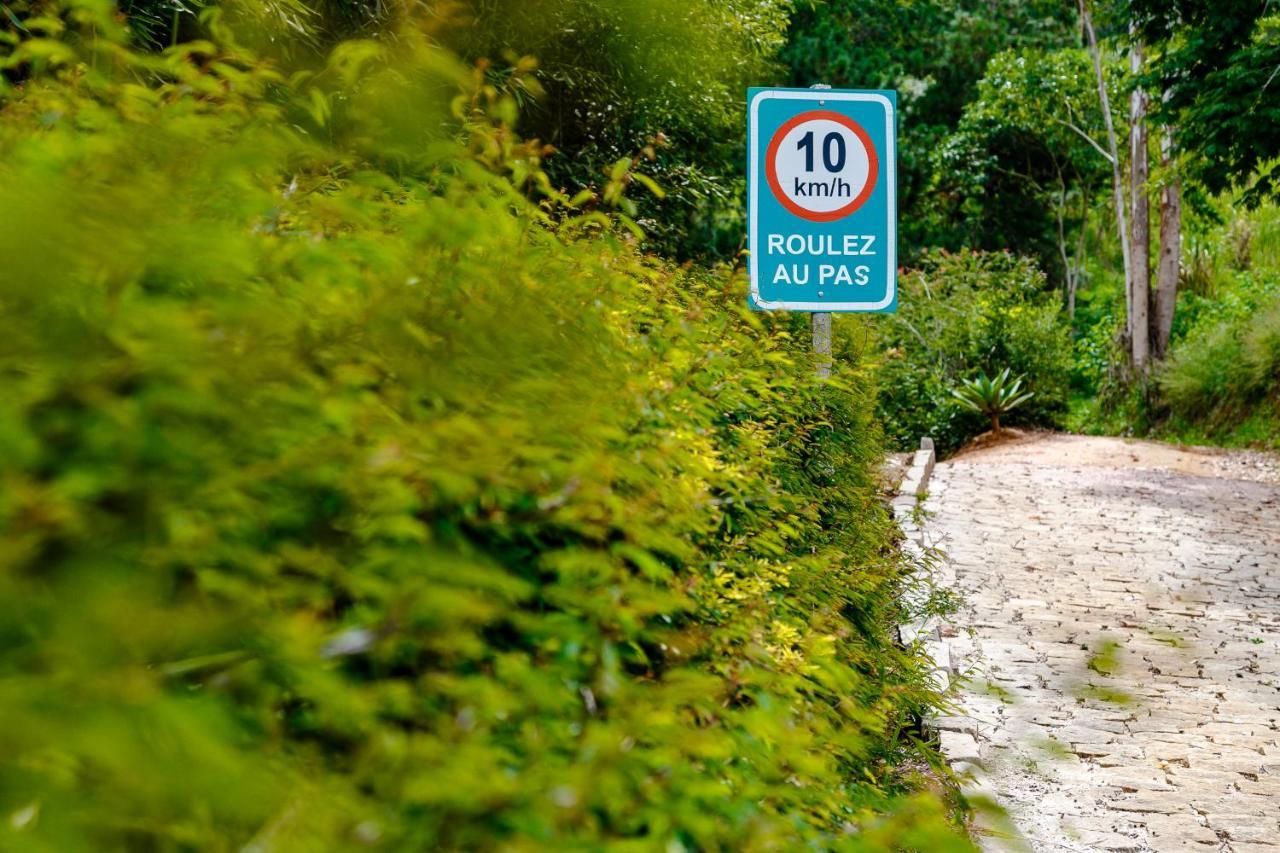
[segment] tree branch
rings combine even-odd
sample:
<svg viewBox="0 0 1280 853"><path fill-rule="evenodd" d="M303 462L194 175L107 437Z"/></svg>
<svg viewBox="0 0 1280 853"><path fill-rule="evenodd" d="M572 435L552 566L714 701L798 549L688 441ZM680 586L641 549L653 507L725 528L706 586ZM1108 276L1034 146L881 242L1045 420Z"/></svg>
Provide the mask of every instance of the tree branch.
<svg viewBox="0 0 1280 853"><path fill-rule="evenodd" d="M1051 115L1051 119L1069 128L1091 145L1097 152L1106 159L1108 163L1114 164L1114 160L1110 154L1102 146L1083 130L1073 123L1056 117Z"/></svg>

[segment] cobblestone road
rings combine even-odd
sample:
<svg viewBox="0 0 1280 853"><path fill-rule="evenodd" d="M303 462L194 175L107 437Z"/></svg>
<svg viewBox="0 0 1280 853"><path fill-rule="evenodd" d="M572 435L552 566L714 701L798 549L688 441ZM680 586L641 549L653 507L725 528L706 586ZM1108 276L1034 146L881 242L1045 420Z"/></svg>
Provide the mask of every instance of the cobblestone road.
<svg viewBox="0 0 1280 853"><path fill-rule="evenodd" d="M1260 455L1178 451L1165 446L1114 439L1041 435L967 454L938 465L927 502L929 539L949 554L955 584L966 600L950 632L953 664L968 675L961 716L944 723L943 744L953 761L972 762L985 786L1010 813L1025 842L986 834L984 848L1047 851L1233 851L1237 853L1280 853L1280 479L1274 461Z"/></svg>

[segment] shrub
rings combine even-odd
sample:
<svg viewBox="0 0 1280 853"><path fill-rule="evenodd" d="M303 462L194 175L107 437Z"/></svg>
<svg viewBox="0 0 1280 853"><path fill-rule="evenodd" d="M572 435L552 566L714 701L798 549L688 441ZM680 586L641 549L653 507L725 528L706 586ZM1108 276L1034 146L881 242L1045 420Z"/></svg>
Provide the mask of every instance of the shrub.
<svg viewBox="0 0 1280 853"><path fill-rule="evenodd" d="M1172 349L1168 360L1156 371L1155 379L1170 422L1164 426L1165 431L1201 439L1280 446L1280 299L1247 315L1236 312L1208 315L1212 319L1194 326Z"/></svg>
<svg viewBox="0 0 1280 853"><path fill-rule="evenodd" d="M923 657L892 642L904 565L874 479L880 456L868 364L844 363L831 383L819 382L793 320L746 311L742 280L724 271L679 270L639 254L599 207L575 207L544 180L537 152L512 134L510 95L485 87L405 21L394 42L340 44L321 75L276 68L237 48L212 15L209 41L146 57L129 52L109 8L83 3L63 39L19 40L4 60L32 76L0 97L0 376L0 708L0 846L13 849L536 849L616 845L647 849L965 849L936 798L917 793L901 762L930 755L908 736L909 721L939 704Z"/></svg>
<svg viewBox="0 0 1280 853"><path fill-rule="evenodd" d="M1245 334L1243 350L1244 362L1247 371L1246 386L1256 394L1276 389L1280 384L1280 300L1276 300L1269 308L1253 318Z"/></svg>
<svg viewBox="0 0 1280 853"><path fill-rule="evenodd" d="M881 390L876 407L887 431L900 447L910 446L922 435L932 435L942 450L952 450L987 427L981 416L964 411L949 391L963 380L1007 369L1025 378L1025 387L1035 395L1014 415L1017 423L1056 426L1065 413L1072 346L1055 296L1047 291L1044 276L1030 260L1003 253L938 253L929 254L918 269L902 276L899 313L877 319L876 331L884 356L880 371Z"/></svg>
<svg viewBox="0 0 1280 853"><path fill-rule="evenodd" d="M1222 323L1239 322L1260 311L1280 294L1280 276L1275 273L1245 271L1231 274L1226 281L1219 284L1212 295L1206 296L1193 291L1180 292L1172 337L1174 342Z"/></svg>
<svg viewBox="0 0 1280 853"><path fill-rule="evenodd" d="M1182 278L1168 359L1154 369L1145 407L1129 407L1149 414L1142 425L1162 436L1183 441L1271 447L1280 446L1280 359L1276 355L1280 310L1280 274L1276 274L1280 251L1280 208L1268 203L1246 212L1233 194L1208 200L1207 213L1192 220L1193 262Z"/></svg>

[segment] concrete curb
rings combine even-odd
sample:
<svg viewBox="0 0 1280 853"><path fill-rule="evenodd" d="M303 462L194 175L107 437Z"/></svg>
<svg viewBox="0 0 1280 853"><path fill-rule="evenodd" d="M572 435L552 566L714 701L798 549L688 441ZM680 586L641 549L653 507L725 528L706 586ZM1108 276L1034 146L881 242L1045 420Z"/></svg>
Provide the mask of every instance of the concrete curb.
<svg viewBox="0 0 1280 853"><path fill-rule="evenodd" d="M961 713L927 718L922 721L924 733L935 742L941 755L961 781L961 792L972 802L997 803L997 795L986 773L976 721ZM933 440L924 438L892 500L893 513L904 535L902 550L916 558L923 558L932 550L920 521L918 510L928 492L928 486L936 461ZM939 617L934 616L899 625L899 639L905 646L920 641L932 663L932 670L937 690L946 691L958 674L959 655L954 655L948 637L954 631L944 630ZM980 849L992 849L978 838L1007 835L1008 829L992 814L980 809L973 814L970 825ZM955 585L954 573L946 557L935 550L942 584ZM928 595L925 585L909 583L902 597L911 605L912 597Z"/></svg>
<svg viewBox="0 0 1280 853"><path fill-rule="evenodd" d="M919 523L917 510L921 500L927 494L928 486L936 461L936 454L932 438L922 438L920 448L916 453L891 502L893 514L904 535L903 550L914 558L923 558L927 552L924 530ZM904 644L922 643L932 662L932 672L938 691L946 691L955 675L949 646L941 631L939 620L934 616L899 625L899 639ZM971 737L968 733L947 730L952 728L946 721L931 719L925 721L925 727L931 735L938 736L940 732L949 739L960 736ZM903 597L909 606L923 604L922 598L928 594L924 584L909 583Z"/></svg>

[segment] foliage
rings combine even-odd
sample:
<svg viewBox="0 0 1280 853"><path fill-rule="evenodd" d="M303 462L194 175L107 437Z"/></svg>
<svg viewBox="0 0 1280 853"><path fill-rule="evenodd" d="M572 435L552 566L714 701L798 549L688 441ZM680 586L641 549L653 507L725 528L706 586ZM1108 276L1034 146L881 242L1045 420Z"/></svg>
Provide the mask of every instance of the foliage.
<svg viewBox="0 0 1280 853"><path fill-rule="evenodd" d="M938 151L940 183L954 208L967 245L988 250L1006 249L1034 256L1057 282L1071 278L1082 265L1083 240L1072 240L1072 234L1082 236L1098 190L1106 185L1111 169L1098 141L1105 137L1090 57L1081 49L1007 51L992 58L955 131ZM1121 75L1114 72L1108 81L1114 104L1121 105Z"/></svg>
<svg viewBox="0 0 1280 853"><path fill-rule="evenodd" d="M1238 271L1219 284L1210 297L1188 289L1180 295L1174 341L1200 334L1211 325L1237 323L1246 320L1265 308L1280 292L1280 272L1273 268L1259 271Z"/></svg>
<svg viewBox="0 0 1280 853"><path fill-rule="evenodd" d="M1174 5L1157 0L1130 0L1129 4L1143 34L1155 49L1148 77L1152 91L1167 92L1167 99L1157 99L1155 118L1174 128L1180 147L1189 154L1188 170L1213 193L1239 186L1250 186L1247 199L1256 202L1275 192L1275 163L1280 154L1280 99L1275 98L1276 70L1280 65L1280 16L1266 0L1182 0Z"/></svg>
<svg viewBox="0 0 1280 853"><path fill-rule="evenodd" d="M157 51L208 34L200 19L207 10L216 6L223 13L245 19L239 37L256 42L261 47L288 51L296 57L301 54L322 54L341 39L393 34L396 23L410 5L400 0L220 0L119 0L117 6L134 44L144 49ZM62 10L68 5L47 0L10 0L4 6L12 13L7 22L14 30L16 22L46 10Z"/></svg>
<svg viewBox="0 0 1280 853"><path fill-rule="evenodd" d="M956 127L992 56L1012 47L1050 48L1070 40L1072 17L1070 7L1047 0L927 0L855 2L851 0L799 3L781 56L788 65L792 85L807 86L817 83L853 88L889 88L897 90L900 115L899 193L905 255L913 258L918 250L939 244L958 249L964 238L955 229L966 225L936 185L948 180L946 165L935 162L931 155Z"/></svg>
<svg viewBox="0 0 1280 853"><path fill-rule="evenodd" d="M1116 299L1117 289L1110 289L1104 294L1094 294L1100 297L1087 306L1092 310L1078 312L1075 321L1076 333L1073 338L1073 358L1071 380L1073 390L1083 392L1089 396L1107 396L1107 385L1115 379L1117 366L1123 364L1124 353L1119 348L1118 338L1123 324L1123 305Z"/></svg>
<svg viewBox="0 0 1280 853"><path fill-rule="evenodd" d="M1129 406L1133 391L1122 341L1125 318L1124 282L1114 234L1113 208L1105 204L1096 204L1083 226L1087 245L1075 313L1070 319L1073 351L1070 378L1072 412L1066 422L1068 430L1090 434L1128 434L1131 430Z"/></svg>
<svg viewBox="0 0 1280 853"><path fill-rule="evenodd" d="M1180 337L1208 312L1219 314L1236 314L1255 310L1264 302L1270 282L1269 272L1280 269L1280 205L1270 203L1248 208L1238 193L1216 197L1208 209L1188 220L1186 231L1180 300L1174 326L1174 337Z"/></svg>
<svg viewBox="0 0 1280 853"><path fill-rule="evenodd" d="M527 98L519 126L525 136L538 138L566 153L547 162L552 181L573 191L599 182L603 169L644 149L653 160L645 168L665 189L664 199L640 199L638 215L649 231L649 244L675 256L731 257L739 250L744 223L740 202L743 179L745 89L777 80L782 75L773 58L783 39L791 0L549 0L535 4L519 0L467 0L464 11L440 36L467 59L492 59L491 79L503 79L517 57L532 54L538 61L537 78L546 96Z"/></svg>
<svg viewBox="0 0 1280 853"><path fill-rule="evenodd" d="M958 383L981 374L991 375L1006 368L1023 377L1036 392L1035 398L1019 409L1018 418L1022 423L1051 426L1059 423L1066 409L1071 352L1067 329L1055 298L1044 291L1044 277L1031 260L1004 253L934 253L926 257L918 270L904 276L898 314L881 317L875 332L885 353L880 371L881 390L876 409L892 439L899 447L908 447L922 435L933 436L941 450L953 450L986 427L981 419L965 411L950 392Z"/></svg>
<svg viewBox="0 0 1280 853"><path fill-rule="evenodd" d="M237 21L239 37L261 54L322 67L325 54L340 40L358 38L390 43L398 38L399 24L412 16L429 18L431 39L485 70L489 83L514 95L520 134L551 146L544 167L552 183L572 194L598 185L619 160L644 153L647 174L664 186L660 196L644 195L624 202L645 225L647 245L672 257L729 258L739 252L744 221L738 200L744 187L741 152L744 142L742 122L746 87L778 81L783 75L774 58L786 28L792 0L553 0L534 4L512 0L455 0L425 4L404 0L268 0L224 0L216 5L227 19ZM129 0L126 10L139 44L158 50L180 35L186 41L209 35L196 16L207 0Z"/></svg>
<svg viewBox="0 0 1280 853"><path fill-rule="evenodd" d="M1022 390L1022 377L1011 378L1008 367L994 378L990 378L984 373L973 379L964 380L958 388L952 390L952 395L967 409L990 418L992 431L998 433L1001 429L1000 418L1033 397L1033 392Z"/></svg>
<svg viewBox="0 0 1280 853"><path fill-rule="evenodd" d="M1166 416L1160 430L1171 435L1193 432L1202 439L1280 447L1280 276L1272 273L1261 287L1253 277L1245 275L1242 289L1196 314L1194 321L1173 347L1168 362L1161 367L1156 378Z"/></svg>
<svg viewBox="0 0 1280 853"><path fill-rule="evenodd" d="M699 849L967 850L935 796L919 794L902 761L929 758L907 726L939 703L924 657L892 642L904 565L874 479L880 455L869 364L846 360L822 383L791 319L746 311L741 277L644 258L603 206L632 176L624 163L600 191L569 199L541 171L541 149L514 134L516 84L501 90L432 45L429 19L407 16L389 41L339 43L319 72L266 63L239 46L216 12L203 18L210 39L156 54L135 54L110 9L90 0L71 6L65 31L34 26L0 55L29 79L0 93L0 490L0 754L0 846L11 849ZM1032 290L1033 276L1013 260L968 260L974 281ZM1037 310L1008 293L996 318ZM845 325L839 352L856 352Z"/></svg>
<svg viewBox="0 0 1280 853"><path fill-rule="evenodd" d="M1280 423L1271 400L1265 340L1273 304L1280 296L1280 211L1272 203L1248 210L1234 195L1216 197L1205 214L1187 216L1184 261L1168 359L1149 383L1132 384L1119 375L1113 350L1118 329L1120 284L1098 256L1091 273L1095 281L1083 292L1074 324L1077 331L1072 386L1075 395L1069 427L1085 432L1143 434L1191 443L1272 446L1280 435Z"/></svg>

